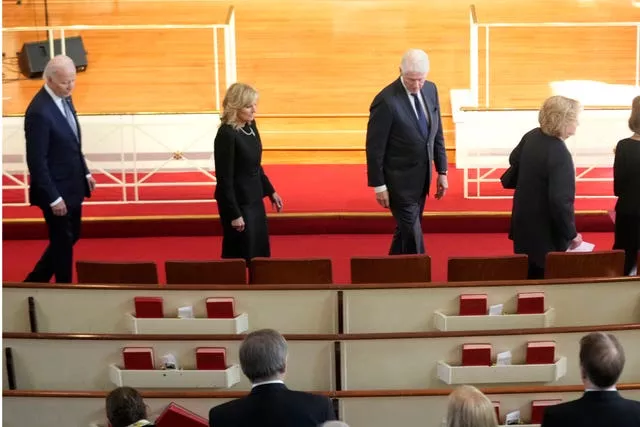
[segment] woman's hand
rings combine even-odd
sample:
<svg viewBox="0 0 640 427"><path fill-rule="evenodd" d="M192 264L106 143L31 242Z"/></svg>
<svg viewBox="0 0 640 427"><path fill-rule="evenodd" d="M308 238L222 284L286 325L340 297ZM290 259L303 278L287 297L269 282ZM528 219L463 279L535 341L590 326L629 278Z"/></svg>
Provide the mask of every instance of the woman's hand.
<svg viewBox="0 0 640 427"><path fill-rule="evenodd" d="M281 212L283 208L283 201L281 197L279 196L277 192L274 192L270 197L273 209L274 209L278 212Z"/></svg>
<svg viewBox="0 0 640 427"><path fill-rule="evenodd" d="M245 227L245 223L243 217L241 216L231 221L231 224L234 229L239 232L240 232L244 231Z"/></svg>

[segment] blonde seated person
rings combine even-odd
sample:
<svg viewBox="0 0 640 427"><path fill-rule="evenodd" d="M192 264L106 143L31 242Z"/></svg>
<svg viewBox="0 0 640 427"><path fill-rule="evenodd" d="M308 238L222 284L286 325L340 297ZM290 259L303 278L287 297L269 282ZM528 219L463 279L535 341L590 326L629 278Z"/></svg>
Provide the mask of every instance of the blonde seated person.
<svg viewBox="0 0 640 427"><path fill-rule="evenodd" d="M449 396L446 420L442 424L447 427L497 427L498 423L494 407L489 398L476 388L472 386L465 385L455 389Z"/></svg>

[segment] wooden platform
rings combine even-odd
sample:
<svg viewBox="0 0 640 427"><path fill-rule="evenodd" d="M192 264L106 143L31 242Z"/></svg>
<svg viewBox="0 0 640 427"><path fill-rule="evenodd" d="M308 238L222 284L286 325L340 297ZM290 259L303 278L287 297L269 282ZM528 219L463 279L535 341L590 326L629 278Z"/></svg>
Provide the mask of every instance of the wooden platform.
<svg viewBox="0 0 640 427"><path fill-rule="evenodd" d="M270 2L255 0L237 1L49 0L49 25L98 24L202 24L223 23L230 5L236 9L238 79L255 85L260 92L259 113L270 116L263 128L278 131L265 136L266 162L289 163L320 156L324 161L362 163L367 110L374 95L397 76L400 57L408 47L424 48L431 56L431 79L438 84L448 147L455 148L448 90L469 87L469 2L432 0L318 1L281 0ZM178 30L170 31L86 31L81 34L88 53L88 70L79 75L74 99L80 113L175 112L214 110L213 37L208 30ZM538 106L551 92L550 82L564 80L592 80L615 84L635 85L636 30L632 28L491 28L490 99L493 107L505 108ZM476 0L478 22L535 22L554 21L573 22L640 21L640 10L626 0L578 2L571 0L540 0L531 2ZM3 114L21 114L42 81L25 79L18 74L16 53L25 41L44 40L45 31L34 33L3 33ZM14 0L3 0L3 27L44 26L44 11L41 1L23 0L19 7ZM484 70L484 30L480 30L480 70Z"/></svg>

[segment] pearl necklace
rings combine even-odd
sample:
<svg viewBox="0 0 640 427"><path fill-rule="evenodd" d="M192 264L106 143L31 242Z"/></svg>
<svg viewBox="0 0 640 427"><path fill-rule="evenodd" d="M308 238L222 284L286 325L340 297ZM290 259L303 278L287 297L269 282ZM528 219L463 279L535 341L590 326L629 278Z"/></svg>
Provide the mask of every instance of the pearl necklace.
<svg viewBox="0 0 640 427"><path fill-rule="evenodd" d="M254 136L255 138L255 134L252 128L250 126L250 130L249 132L245 131L243 127L242 127L240 128L239 128L244 134L250 136Z"/></svg>

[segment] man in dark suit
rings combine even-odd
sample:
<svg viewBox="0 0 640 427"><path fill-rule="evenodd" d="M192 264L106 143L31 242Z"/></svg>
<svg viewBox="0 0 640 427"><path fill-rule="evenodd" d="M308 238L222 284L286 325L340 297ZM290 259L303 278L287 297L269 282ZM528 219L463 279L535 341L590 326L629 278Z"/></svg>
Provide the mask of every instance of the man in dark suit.
<svg viewBox="0 0 640 427"><path fill-rule="evenodd" d="M400 77L377 94L371 105L366 140L368 186L374 187L377 202L384 208L389 208L396 222L396 226L389 254L424 254L425 249L421 223L426 197L429 192L433 161L438 172L436 199L442 198L448 188L447 173L447 162L437 89L434 83L425 80L429 70L429 58L423 50L411 49L404 54L400 68Z"/></svg>
<svg viewBox="0 0 640 427"><path fill-rule="evenodd" d="M32 100L25 113L25 131L27 162L30 174L30 204L38 207L42 210L49 234L49 244L33 270L26 278L25 282L49 282L54 275L57 283L70 283L72 279L73 247L80 235L82 199L89 196L95 185L95 181L91 176L82 153L80 128L70 96L75 85L76 71L73 61L68 56L60 55L49 60L44 72L45 84Z"/></svg>
<svg viewBox="0 0 640 427"><path fill-rule="evenodd" d="M623 370L625 361L624 350L614 335L600 332L595 332L584 336L580 342L580 365L582 380L585 387L585 393L580 399L548 407L543 416L542 427L564 427L569 426L592 427L640 427L640 402L626 399L620 396L615 386Z"/></svg>
<svg viewBox="0 0 640 427"><path fill-rule="evenodd" d="M274 330L264 329L250 333L242 343L239 352L241 368L252 384L252 390L248 396L211 408L209 415L209 427L317 427L327 421L335 420L335 414L331 400L327 397L289 390L284 384L283 379L285 375L287 358L287 344L283 336Z"/></svg>

